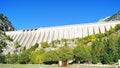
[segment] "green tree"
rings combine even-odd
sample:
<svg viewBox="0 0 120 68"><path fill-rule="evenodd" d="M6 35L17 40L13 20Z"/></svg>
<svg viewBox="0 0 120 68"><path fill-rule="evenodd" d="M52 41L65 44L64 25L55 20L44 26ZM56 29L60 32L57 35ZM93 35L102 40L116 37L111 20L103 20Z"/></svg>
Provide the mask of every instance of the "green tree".
<svg viewBox="0 0 120 68"><path fill-rule="evenodd" d="M43 50L45 49L41 49L36 51L31 51L30 54L30 63L35 64L42 64L43 62L43 55L45 51Z"/></svg>
<svg viewBox="0 0 120 68"><path fill-rule="evenodd" d="M109 43L110 45L108 38L104 39L102 42L104 43L104 47L103 50L104 48L103 55L101 57L101 63L106 64L110 63L111 61L110 57L108 53L109 51L108 52L109 48Z"/></svg>
<svg viewBox="0 0 120 68"><path fill-rule="evenodd" d="M118 53L119 51L118 50L119 44L118 39L120 36L118 33L113 33L115 34L111 34L108 38L109 46L108 44L106 51L107 49L107 52L109 55L111 62L117 62L120 55Z"/></svg>
<svg viewBox="0 0 120 68"><path fill-rule="evenodd" d="M23 64L29 63L30 61L30 56L29 58L30 54L28 51L24 51L23 53L18 56L18 63Z"/></svg>
<svg viewBox="0 0 120 68"><path fill-rule="evenodd" d="M118 37L118 43L117 47L118 55L118 59L120 59L120 37Z"/></svg>
<svg viewBox="0 0 120 68"><path fill-rule="evenodd" d="M101 56L103 55L104 49L104 42L103 44L102 39L98 39L92 43L91 56L92 54L92 62L96 64L97 63L101 61Z"/></svg>
<svg viewBox="0 0 120 68"><path fill-rule="evenodd" d="M73 60L73 54L74 56L73 51L73 49L68 46L64 46L58 49L58 51L59 55L58 55L60 59L60 60L64 61Z"/></svg>
<svg viewBox="0 0 120 68"><path fill-rule="evenodd" d="M91 63L92 60L90 50L91 52L91 46L88 46L80 44L76 46L73 51L75 56L76 60L79 60L81 62L87 62Z"/></svg>
<svg viewBox="0 0 120 68"><path fill-rule="evenodd" d="M50 51L45 53L44 54L44 58L43 56L44 63L52 64L53 63L58 63L59 58L58 53L57 51Z"/></svg>

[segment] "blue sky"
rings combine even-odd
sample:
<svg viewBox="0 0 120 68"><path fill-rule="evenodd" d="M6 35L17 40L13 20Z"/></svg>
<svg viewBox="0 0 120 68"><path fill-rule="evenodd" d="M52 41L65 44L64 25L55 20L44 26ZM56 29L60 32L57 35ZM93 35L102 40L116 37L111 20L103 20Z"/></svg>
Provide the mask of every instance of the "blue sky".
<svg viewBox="0 0 120 68"><path fill-rule="evenodd" d="M98 21L98 20L114 14L120 10L120 0L0 0L0 13L2 13L6 16L7 16L10 21L11 21L13 25L17 30L33 28L46 27L54 26L69 25L76 24L89 23Z"/></svg>

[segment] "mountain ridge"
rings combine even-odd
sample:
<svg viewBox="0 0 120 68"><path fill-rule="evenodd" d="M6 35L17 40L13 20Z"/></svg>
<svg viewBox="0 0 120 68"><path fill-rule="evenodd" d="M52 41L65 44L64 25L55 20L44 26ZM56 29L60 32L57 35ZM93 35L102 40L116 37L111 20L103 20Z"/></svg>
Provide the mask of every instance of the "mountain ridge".
<svg viewBox="0 0 120 68"><path fill-rule="evenodd" d="M120 21L120 11L118 11L118 12L111 16L104 19L105 22L112 21Z"/></svg>
<svg viewBox="0 0 120 68"><path fill-rule="evenodd" d="M0 16L0 30L5 31L14 31L15 29L12 24L8 19L8 18L1 13Z"/></svg>

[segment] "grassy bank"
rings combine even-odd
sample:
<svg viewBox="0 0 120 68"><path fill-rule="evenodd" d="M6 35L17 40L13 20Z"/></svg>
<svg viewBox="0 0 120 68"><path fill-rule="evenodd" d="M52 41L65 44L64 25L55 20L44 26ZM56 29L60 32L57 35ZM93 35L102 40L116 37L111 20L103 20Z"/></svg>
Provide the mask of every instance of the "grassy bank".
<svg viewBox="0 0 120 68"><path fill-rule="evenodd" d="M76 64L70 65L66 67L58 67L58 65L47 65L33 64L0 64L0 68L118 68L118 66L116 65L104 65L106 66L102 65L98 65L88 64Z"/></svg>
<svg viewBox="0 0 120 68"><path fill-rule="evenodd" d="M46 65L34 64L0 64L0 68L56 68L58 66L54 65Z"/></svg>

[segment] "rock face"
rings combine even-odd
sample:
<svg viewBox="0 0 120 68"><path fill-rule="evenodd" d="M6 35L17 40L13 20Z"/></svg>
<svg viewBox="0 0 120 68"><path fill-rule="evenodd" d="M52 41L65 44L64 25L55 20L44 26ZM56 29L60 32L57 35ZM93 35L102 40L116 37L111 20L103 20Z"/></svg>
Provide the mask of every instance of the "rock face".
<svg viewBox="0 0 120 68"><path fill-rule="evenodd" d="M16 29L12 26L11 22L7 19L7 17L2 14L0 14L0 30L5 31L14 31Z"/></svg>
<svg viewBox="0 0 120 68"><path fill-rule="evenodd" d="M104 21L108 22L109 21L120 21L120 11L117 12L117 13L112 16L111 16L104 20Z"/></svg>
<svg viewBox="0 0 120 68"><path fill-rule="evenodd" d="M11 41L9 36L6 36L5 31L14 31L16 29L12 26L11 22L8 20L8 18L2 14L0 14L0 54L2 52L3 54L8 54L9 52L13 52L15 50L15 47L14 47L15 43L12 40ZM1 49L1 48L3 48ZM2 51L1 51L2 50Z"/></svg>

